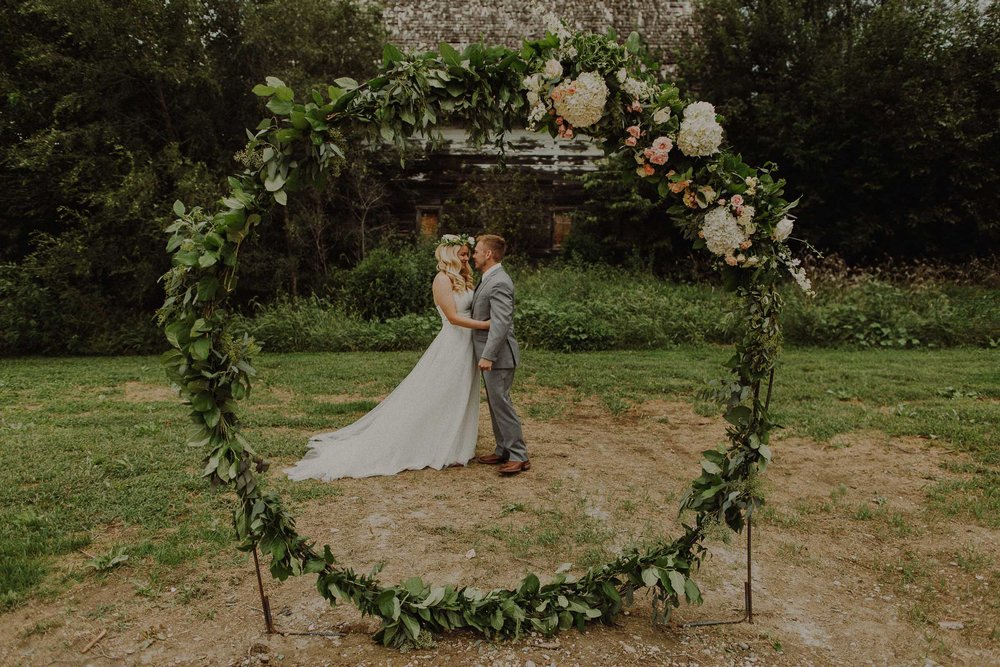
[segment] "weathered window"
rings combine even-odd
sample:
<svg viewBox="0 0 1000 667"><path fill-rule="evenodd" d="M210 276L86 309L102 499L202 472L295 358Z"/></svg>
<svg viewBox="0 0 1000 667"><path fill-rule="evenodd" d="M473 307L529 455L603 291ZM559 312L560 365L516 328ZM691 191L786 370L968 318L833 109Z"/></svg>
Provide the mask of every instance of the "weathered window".
<svg viewBox="0 0 1000 667"><path fill-rule="evenodd" d="M553 212L551 242L552 249L561 249L564 242L571 230L572 220L570 211L566 210L560 211L558 210Z"/></svg>
<svg viewBox="0 0 1000 667"><path fill-rule="evenodd" d="M416 219L418 235L422 238L429 238L436 237L438 233L441 211L441 206L418 206Z"/></svg>

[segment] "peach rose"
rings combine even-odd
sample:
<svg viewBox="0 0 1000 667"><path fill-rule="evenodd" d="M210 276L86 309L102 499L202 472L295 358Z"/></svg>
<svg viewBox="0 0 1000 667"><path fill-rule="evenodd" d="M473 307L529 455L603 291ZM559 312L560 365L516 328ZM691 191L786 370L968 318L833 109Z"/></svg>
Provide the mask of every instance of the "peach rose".
<svg viewBox="0 0 1000 667"><path fill-rule="evenodd" d="M668 153L664 152L655 152L648 160L653 164L658 165L662 165L666 163L668 159Z"/></svg>

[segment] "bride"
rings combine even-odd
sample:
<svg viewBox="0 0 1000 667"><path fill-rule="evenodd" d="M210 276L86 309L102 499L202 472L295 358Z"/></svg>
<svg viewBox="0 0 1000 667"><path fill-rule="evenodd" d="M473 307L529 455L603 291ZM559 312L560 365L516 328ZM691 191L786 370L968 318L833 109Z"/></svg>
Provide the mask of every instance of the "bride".
<svg viewBox="0 0 1000 667"><path fill-rule="evenodd" d="M433 282L433 295L443 327L408 376L376 407L356 422L338 431L318 434L310 439L306 455L294 466L285 470L291 480L316 479L327 481L339 478L390 475L406 470L466 464L474 455L478 430L479 404L479 386L472 343L472 329L489 330L490 322L470 319L474 286L469 260L473 237L444 235L435 251L438 271Z"/></svg>

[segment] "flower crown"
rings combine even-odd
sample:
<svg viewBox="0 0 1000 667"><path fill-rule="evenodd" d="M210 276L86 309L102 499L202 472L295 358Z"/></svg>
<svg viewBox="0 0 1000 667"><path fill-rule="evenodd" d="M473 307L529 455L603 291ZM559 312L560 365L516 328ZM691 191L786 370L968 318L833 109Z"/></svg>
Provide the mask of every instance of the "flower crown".
<svg viewBox="0 0 1000 667"><path fill-rule="evenodd" d="M449 246L461 246L466 245L475 247L475 237L464 234L459 235L451 234L446 234L441 237L438 245Z"/></svg>

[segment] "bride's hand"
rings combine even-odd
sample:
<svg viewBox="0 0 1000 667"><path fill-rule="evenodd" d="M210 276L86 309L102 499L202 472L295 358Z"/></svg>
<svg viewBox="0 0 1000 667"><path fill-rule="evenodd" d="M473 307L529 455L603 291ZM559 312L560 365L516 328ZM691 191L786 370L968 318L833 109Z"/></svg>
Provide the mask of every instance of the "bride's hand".
<svg viewBox="0 0 1000 667"><path fill-rule="evenodd" d="M491 320L484 320L486 321L482 321L482 326L480 327L484 330L489 330Z"/></svg>

